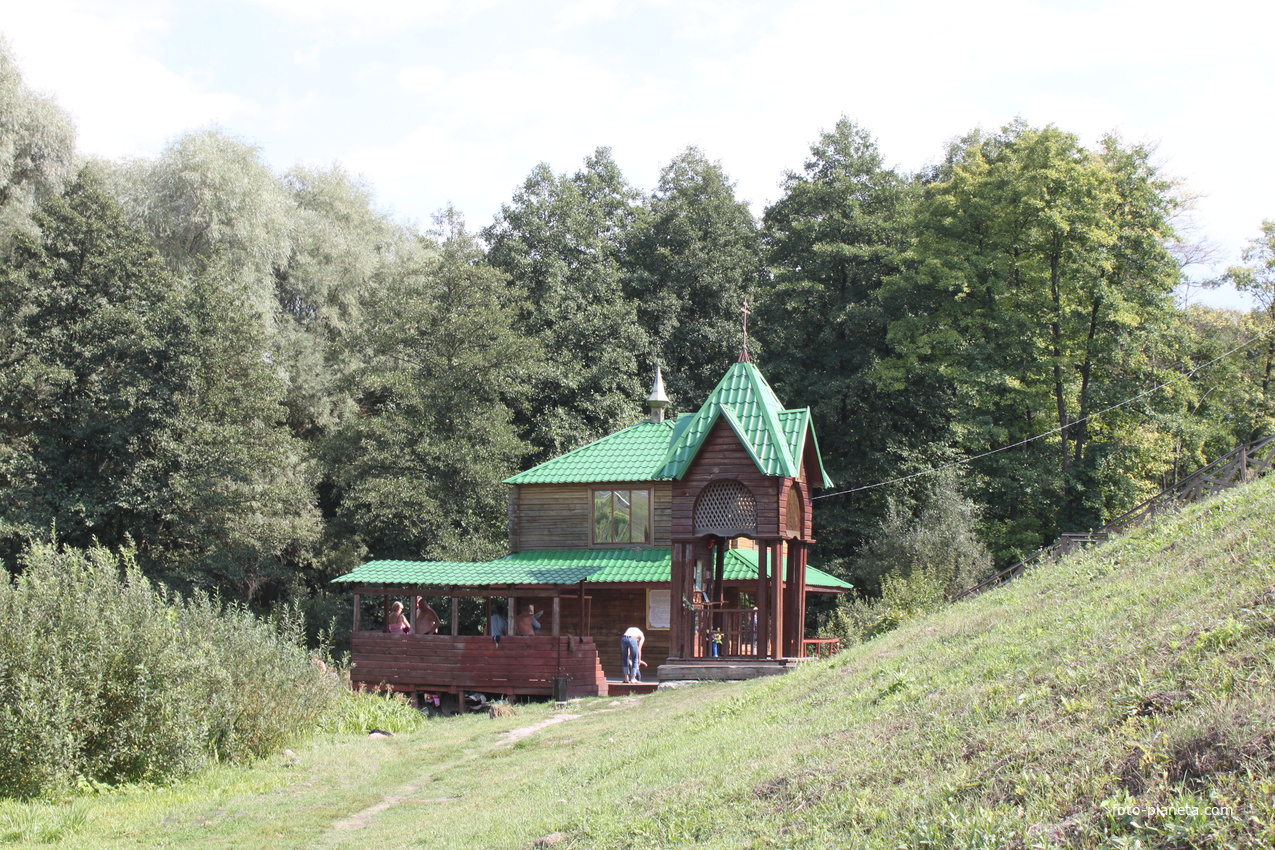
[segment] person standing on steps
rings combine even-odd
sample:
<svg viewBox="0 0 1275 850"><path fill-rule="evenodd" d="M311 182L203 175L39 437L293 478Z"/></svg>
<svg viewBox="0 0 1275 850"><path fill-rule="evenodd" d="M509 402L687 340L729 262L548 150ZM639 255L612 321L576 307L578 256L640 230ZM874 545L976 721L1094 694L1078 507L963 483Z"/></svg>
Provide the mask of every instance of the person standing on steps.
<svg viewBox="0 0 1275 850"><path fill-rule="evenodd" d="M639 669L641 662L641 653L645 638L643 633L637 626L627 628L622 637L621 643L623 662L624 683L632 683L638 680L640 674Z"/></svg>

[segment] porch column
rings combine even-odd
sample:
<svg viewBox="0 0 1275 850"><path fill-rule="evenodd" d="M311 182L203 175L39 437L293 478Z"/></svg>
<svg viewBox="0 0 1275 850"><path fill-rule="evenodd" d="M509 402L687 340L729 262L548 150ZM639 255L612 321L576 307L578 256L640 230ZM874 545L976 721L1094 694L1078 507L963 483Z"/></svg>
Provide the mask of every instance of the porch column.
<svg viewBox="0 0 1275 850"><path fill-rule="evenodd" d="M721 607L724 591L724 570L725 554L728 541L725 537L717 537L715 567L712 590L710 599Z"/></svg>
<svg viewBox="0 0 1275 850"><path fill-rule="evenodd" d="M552 598L551 619L551 636L559 636L560 632L561 617L560 604L560 596L556 595Z"/></svg>
<svg viewBox="0 0 1275 850"><path fill-rule="evenodd" d="M771 553L771 574L773 590L772 606L773 616L773 626L772 633L773 637L772 650L774 658L782 658L785 654L785 607L786 603L784 585L784 541L775 539Z"/></svg>
<svg viewBox="0 0 1275 850"><path fill-rule="evenodd" d="M785 654L792 657L800 657L802 653L802 641L804 637L804 605L805 587L801 576L800 559L804 544L797 539L789 540L786 562L787 586L785 620Z"/></svg>
<svg viewBox="0 0 1275 850"><path fill-rule="evenodd" d="M356 633L361 630L361 602L362 596L358 592L353 595L353 614L352 631Z"/></svg>
<svg viewBox="0 0 1275 850"><path fill-rule="evenodd" d="M809 543L803 540L797 543L798 551L798 561L799 573L797 583L799 588L798 607L797 635L799 643L799 655L804 649L804 644L800 643L804 638L804 633L806 620L807 582L807 566Z"/></svg>
<svg viewBox="0 0 1275 850"><path fill-rule="evenodd" d="M670 658L685 658L685 629L686 613L683 606L683 597L685 565L685 544L681 542L671 542L670 596Z"/></svg>
<svg viewBox="0 0 1275 850"><path fill-rule="evenodd" d="M454 589L451 599L451 636L459 636L459 599L455 594Z"/></svg>
<svg viewBox="0 0 1275 850"><path fill-rule="evenodd" d="M769 563L770 541L766 540L758 540L757 620L757 657L771 657L769 646L770 638L768 594L768 569Z"/></svg>

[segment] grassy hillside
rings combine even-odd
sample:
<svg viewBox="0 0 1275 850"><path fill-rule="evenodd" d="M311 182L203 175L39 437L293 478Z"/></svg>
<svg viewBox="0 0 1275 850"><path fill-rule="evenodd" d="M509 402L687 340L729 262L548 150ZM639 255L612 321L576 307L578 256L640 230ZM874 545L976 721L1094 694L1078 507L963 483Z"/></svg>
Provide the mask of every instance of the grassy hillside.
<svg viewBox="0 0 1275 850"><path fill-rule="evenodd" d="M713 847L1275 847L1275 514L1275 480L1243 488L1091 552L1033 571L1014 583L780 679L673 689L638 700L587 700L556 719L550 706L525 707L513 718L434 721L418 732L388 740L323 739L253 769L215 773L167 789L122 791L78 798L70 804L0 804L0 841L58 841L83 846L527 847L546 835L572 848ZM509 731L555 720L514 742Z"/></svg>

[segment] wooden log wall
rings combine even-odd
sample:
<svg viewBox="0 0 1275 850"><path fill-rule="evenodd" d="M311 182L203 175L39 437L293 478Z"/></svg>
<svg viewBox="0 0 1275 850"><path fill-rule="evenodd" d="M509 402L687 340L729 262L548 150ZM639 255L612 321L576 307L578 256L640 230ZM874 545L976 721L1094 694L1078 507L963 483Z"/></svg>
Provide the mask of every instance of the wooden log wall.
<svg viewBox="0 0 1275 850"><path fill-rule="evenodd" d="M592 598L593 636L601 666L608 678L623 679L623 662L620 642L624 631L632 625L642 629L645 635L643 659L649 665L643 669L643 679L654 681L657 667L667 661L670 653L670 631L666 629L648 629L647 624L647 590L607 589L589 588Z"/></svg>
<svg viewBox="0 0 1275 850"><path fill-rule="evenodd" d="M485 636L398 635L381 632L355 632L351 634L351 683L368 687L388 686L396 690L459 693L467 691L512 695L553 695L553 679L560 676L569 677L568 697L606 695L606 683L593 639L573 636L504 637L499 644Z"/></svg>
<svg viewBox="0 0 1275 850"><path fill-rule="evenodd" d="M652 546L669 546L672 502L672 484L665 482L629 483L595 484L515 485L509 497L509 530L511 551L570 549L592 548L592 491L596 489L652 489Z"/></svg>

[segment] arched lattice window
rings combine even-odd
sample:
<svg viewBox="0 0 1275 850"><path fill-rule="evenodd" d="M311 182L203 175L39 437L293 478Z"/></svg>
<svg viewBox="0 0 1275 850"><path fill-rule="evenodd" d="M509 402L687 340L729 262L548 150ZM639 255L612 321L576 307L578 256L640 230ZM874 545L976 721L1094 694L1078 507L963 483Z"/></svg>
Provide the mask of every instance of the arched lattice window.
<svg viewBox="0 0 1275 850"><path fill-rule="evenodd" d="M742 534L755 535L757 526L757 510L756 499L750 490L740 482L732 480L722 480L710 484L702 491L697 500L694 513L694 535L715 534L726 538Z"/></svg>

